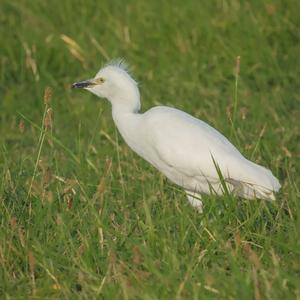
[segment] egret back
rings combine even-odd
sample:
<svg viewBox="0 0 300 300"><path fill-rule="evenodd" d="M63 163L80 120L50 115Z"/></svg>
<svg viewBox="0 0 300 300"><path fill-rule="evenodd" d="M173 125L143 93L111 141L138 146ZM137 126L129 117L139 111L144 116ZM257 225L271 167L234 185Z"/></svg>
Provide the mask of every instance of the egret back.
<svg viewBox="0 0 300 300"><path fill-rule="evenodd" d="M278 181L269 170L248 160L229 142L227 138L206 123L186 113L176 109L168 107L156 107L151 109L144 114L147 130L150 136L149 147L153 147L160 160L175 170L181 172L183 176L189 176L191 179L203 177L210 181L215 181L219 179L215 164L217 164L224 178L229 182L240 189L240 194L245 193L244 198L265 198L269 192L277 191L281 186Z"/></svg>

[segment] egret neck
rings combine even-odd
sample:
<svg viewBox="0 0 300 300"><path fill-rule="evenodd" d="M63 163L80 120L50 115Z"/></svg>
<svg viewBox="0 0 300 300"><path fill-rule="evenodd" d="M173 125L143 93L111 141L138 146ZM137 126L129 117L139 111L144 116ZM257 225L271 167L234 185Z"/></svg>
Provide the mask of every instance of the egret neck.
<svg viewBox="0 0 300 300"><path fill-rule="evenodd" d="M138 88L135 83L131 82L130 85L126 85L126 89L122 90L120 89L113 94L107 99L111 102L112 108L112 115L114 122L123 138L127 142L129 146L139 153L141 152L138 146L138 141L140 133L139 127L140 129L139 123L141 118L141 114L139 113L140 107L140 96Z"/></svg>

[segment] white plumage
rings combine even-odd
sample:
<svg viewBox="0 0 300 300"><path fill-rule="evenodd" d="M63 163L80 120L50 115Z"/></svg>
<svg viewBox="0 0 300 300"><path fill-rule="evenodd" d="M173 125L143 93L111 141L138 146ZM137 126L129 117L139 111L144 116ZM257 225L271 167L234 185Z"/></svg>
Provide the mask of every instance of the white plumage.
<svg viewBox="0 0 300 300"><path fill-rule="evenodd" d="M223 193L221 181L223 177L228 190L244 198L249 199L259 198L269 200L275 200L274 193L280 189L279 181L272 175L271 171L246 159L223 135L206 123L182 111L173 108L162 106L155 107L144 113L139 113L140 105L140 97L137 84L131 77L122 63L113 63L102 68L93 79L75 83L72 87L79 88L85 88L98 96L106 98L111 102L113 119L122 136L128 145L138 154L159 170L170 180L180 186L186 191L189 202L200 212L202 212L201 192L208 194L212 192L219 194ZM220 179L217 169L223 174Z"/></svg>

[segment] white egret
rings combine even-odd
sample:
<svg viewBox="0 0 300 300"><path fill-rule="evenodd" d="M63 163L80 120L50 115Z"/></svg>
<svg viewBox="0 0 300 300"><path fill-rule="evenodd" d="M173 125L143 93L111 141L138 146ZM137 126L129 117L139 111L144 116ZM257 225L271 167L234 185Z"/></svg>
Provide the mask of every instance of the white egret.
<svg viewBox="0 0 300 300"><path fill-rule="evenodd" d="M186 192L188 200L192 206L202 213L201 193L209 194L213 191L218 194L223 194L222 180L226 185L227 189L239 196L248 199L256 198L270 200L275 200L274 193L280 189L280 182L272 175L271 171L246 159L223 135L206 123L182 111L171 107L159 106L152 108L144 113L139 113L140 107L140 95L137 83L129 74L126 67L122 62L108 64L101 69L93 79L78 82L73 84L72 88L83 88L100 97L107 98L112 106L112 117L121 135L130 148L164 174L169 180L183 188Z"/></svg>

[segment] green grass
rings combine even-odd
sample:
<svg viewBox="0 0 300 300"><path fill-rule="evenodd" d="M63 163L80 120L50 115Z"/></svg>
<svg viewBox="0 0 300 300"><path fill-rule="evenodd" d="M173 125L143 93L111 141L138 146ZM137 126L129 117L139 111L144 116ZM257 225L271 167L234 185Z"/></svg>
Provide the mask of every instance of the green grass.
<svg viewBox="0 0 300 300"><path fill-rule="evenodd" d="M299 1L195 1L112 1L54 0L50 1L0 0L0 79L0 298L7 299L289 299L300 298L300 246L299 242L300 216L299 192L300 152L300 90ZM140 82L143 110L158 104L178 107L213 125L230 139L246 157L271 169L283 185L275 203L241 200L228 195L223 197L205 196L204 215L199 215L188 204L183 193L128 148L118 134L113 124L109 104L88 93L70 89L70 83L93 76L107 59L123 56L130 63L135 78ZM48 85L54 93L45 108L43 96ZM237 56L241 56L239 79L235 75Z"/></svg>

